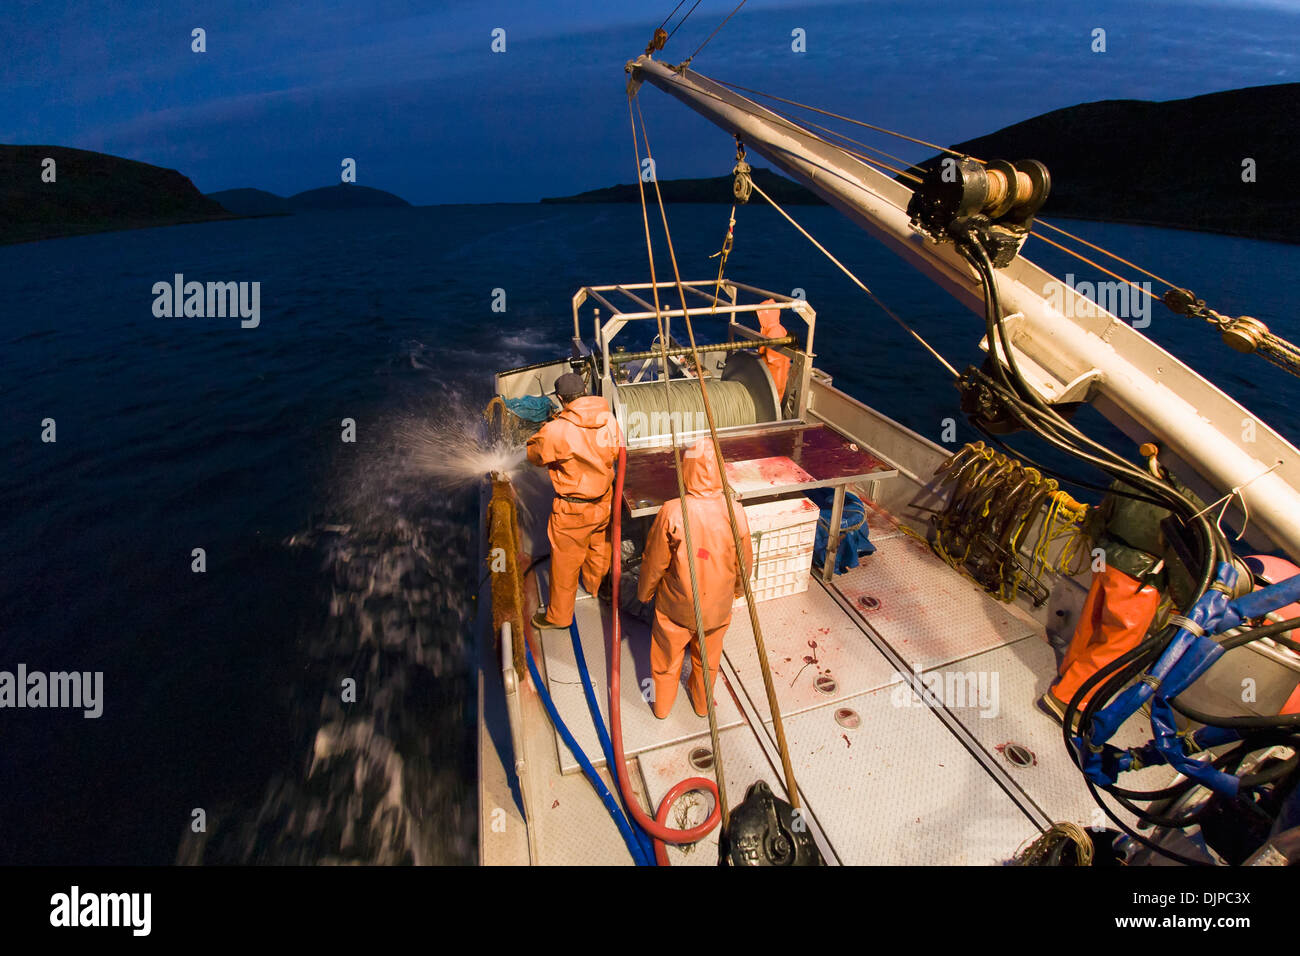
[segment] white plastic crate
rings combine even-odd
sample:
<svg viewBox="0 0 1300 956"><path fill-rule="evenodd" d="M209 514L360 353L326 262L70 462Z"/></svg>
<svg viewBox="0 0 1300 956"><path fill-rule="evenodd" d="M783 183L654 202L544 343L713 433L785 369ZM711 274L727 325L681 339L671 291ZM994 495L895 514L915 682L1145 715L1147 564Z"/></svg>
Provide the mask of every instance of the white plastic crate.
<svg viewBox="0 0 1300 956"><path fill-rule="evenodd" d="M813 550L810 545L806 550L777 557L760 558L755 562L750 578L750 585L755 601L759 602L802 592L809 588ZM745 606L744 594L734 602L734 606Z"/></svg>
<svg viewBox="0 0 1300 956"><path fill-rule="evenodd" d="M820 508L808 498L798 497L744 506L755 556L759 560L799 553L813 548Z"/></svg>
<svg viewBox="0 0 1300 956"><path fill-rule="evenodd" d="M812 521L790 527L773 529L766 531L750 531L755 560L760 561L779 558L789 555L812 551L814 545L817 523L815 517Z"/></svg>

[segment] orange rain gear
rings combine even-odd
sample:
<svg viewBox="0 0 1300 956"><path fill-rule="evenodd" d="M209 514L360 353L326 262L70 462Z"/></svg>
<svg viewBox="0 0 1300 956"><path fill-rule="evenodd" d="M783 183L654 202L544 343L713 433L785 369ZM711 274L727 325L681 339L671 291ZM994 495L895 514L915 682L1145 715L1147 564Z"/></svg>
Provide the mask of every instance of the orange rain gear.
<svg viewBox="0 0 1300 956"><path fill-rule="evenodd" d="M771 348L762 347L759 351L773 379L779 399L783 398L791 364L790 358ZM780 321L780 309L761 309L756 312L759 319L761 332L765 337L772 338L785 337L788 333ZM761 304L775 304L774 300L768 299Z"/></svg>
<svg viewBox="0 0 1300 956"><path fill-rule="evenodd" d="M1137 579L1109 565L1103 571L1094 573L1092 584L1070 645L1060 667L1059 676L1049 691L1062 703L1068 703L1085 681L1099 670L1138 645L1145 636L1154 619L1160 600L1160 592L1151 585L1141 586Z"/></svg>
<svg viewBox="0 0 1300 956"><path fill-rule="evenodd" d="M587 395L569 402L556 418L530 437L525 448L530 463L548 468L556 496L548 525L548 536L551 546L551 583L546 619L555 627L568 627L572 621L577 586L580 575L587 590L594 594L611 566L611 548L608 536L614 469L622 436L615 418L601 398Z"/></svg>
<svg viewBox="0 0 1300 956"><path fill-rule="evenodd" d="M651 665L655 692L653 707L657 717L667 717L676 699L685 649L689 644L693 667L690 682L690 696L697 714L705 715L707 704L698 648L695 611L683 522L683 506L689 516L711 681L716 678L726 631L731 621L733 600L743 594L743 575L748 575L752 564L752 545L744 508L735 503L735 515L741 535L742 564L738 563L716 454L711 439L700 439L683 454L683 481L687 492L685 501L679 498L664 502L648 534L639 577L638 598L644 602L655 599L655 611L652 629Z"/></svg>

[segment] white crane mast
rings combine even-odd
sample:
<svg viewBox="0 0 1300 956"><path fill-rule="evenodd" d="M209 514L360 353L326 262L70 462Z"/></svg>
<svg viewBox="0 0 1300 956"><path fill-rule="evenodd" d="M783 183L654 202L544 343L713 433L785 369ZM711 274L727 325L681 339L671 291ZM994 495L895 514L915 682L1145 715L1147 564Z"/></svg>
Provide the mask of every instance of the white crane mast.
<svg viewBox="0 0 1300 956"><path fill-rule="evenodd" d="M1154 440L1162 446L1161 461L1167 465L1187 464L1203 481L1183 475L1212 500L1239 489L1233 510L1238 516L1243 496L1249 509L1249 532L1261 532L1300 562L1300 451L1218 388L1122 320L1082 296L1021 255L995 276L1012 347L1025 378L1048 402L1088 401L1136 441ZM831 204L982 317L985 308L981 279L952 244L935 243L912 226L907 209L912 190L812 133L693 71L675 68L643 55L626 66L635 83L645 81L663 90L743 141L745 146Z"/></svg>

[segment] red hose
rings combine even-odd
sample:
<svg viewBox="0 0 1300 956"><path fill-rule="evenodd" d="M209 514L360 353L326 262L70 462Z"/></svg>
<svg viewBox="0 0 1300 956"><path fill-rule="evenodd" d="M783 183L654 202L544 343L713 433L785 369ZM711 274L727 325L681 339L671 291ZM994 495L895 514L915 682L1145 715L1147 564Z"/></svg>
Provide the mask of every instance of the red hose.
<svg viewBox="0 0 1300 956"><path fill-rule="evenodd" d="M620 682L621 658L621 634L619 604L621 568L621 517L623 482L626 465L626 448L620 444L611 518L612 568L612 618L609 685L611 737L616 763L617 781L626 807L639 825L654 838L656 860L661 865L669 865L665 843L680 844L695 843L710 833L720 820L720 804L716 783L704 777L689 778L673 786L665 796L652 820L641 808L629 781L622 739ZM673 802L684 793L694 789L705 789L713 795L714 805L711 815L699 826L685 830L672 829L666 825L667 816Z"/></svg>

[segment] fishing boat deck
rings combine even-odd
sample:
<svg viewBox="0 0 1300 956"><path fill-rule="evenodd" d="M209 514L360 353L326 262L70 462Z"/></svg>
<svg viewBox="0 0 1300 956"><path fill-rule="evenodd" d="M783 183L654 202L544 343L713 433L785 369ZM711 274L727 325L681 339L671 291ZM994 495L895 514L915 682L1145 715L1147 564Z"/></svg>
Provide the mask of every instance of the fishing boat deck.
<svg viewBox="0 0 1300 956"><path fill-rule="evenodd" d="M877 551L826 585L814 574L806 591L756 605L808 825L828 862L846 864L1000 864L1053 822L1106 823L1062 744L1060 729L1033 706L1056 673L1056 658L1041 625L1023 609L998 603L911 536L882 508L873 508L868 522ZM534 863L632 863L617 830L533 695L527 715L526 756L534 829ZM629 775L651 809L677 781L701 774L690 758L710 746L707 720L695 716L684 692L665 721L655 719L640 690L649 677L648 626L623 614L622 715ZM785 796L781 764L748 616L738 611L728 632L716 700L727 798L733 806L758 778ZM582 688L570 632L550 629L541 635L545 680L561 717L587 755L611 784ZM578 601L574 623L605 719L606 715L610 608L593 597ZM528 847L521 839L522 795L499 796L508 825L494 833L485 808L481 855L485 863L527 863ZM705 818L710 797L691 793L678 802L673 825L691 826ZM672 864L713 864L715 835L695 847L669 848ZM1153 767L1126 778L1135 786L1163 786L1174 777L1167 767ZM1137 745L1150 734L1135 715L1114 742ZM1032 754L1027 766L1013 764L1006 751L1015 743ZM540 600L548 584L543 573L527 581L533 597ZM484 800L507 784L484 778ZM917 692L929 679L936 695L925 704Z"/></svg>

